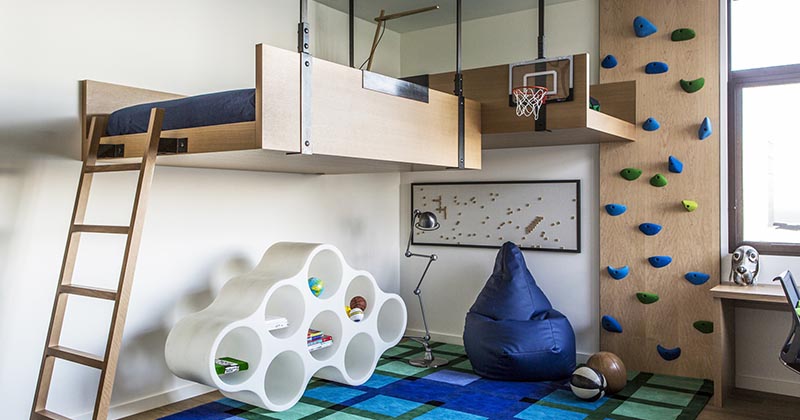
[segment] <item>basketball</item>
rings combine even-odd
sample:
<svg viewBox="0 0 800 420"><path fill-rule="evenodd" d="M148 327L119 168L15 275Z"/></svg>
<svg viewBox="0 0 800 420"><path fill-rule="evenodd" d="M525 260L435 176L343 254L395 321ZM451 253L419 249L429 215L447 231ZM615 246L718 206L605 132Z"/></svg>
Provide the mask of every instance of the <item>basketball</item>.
<svg viewBox="0 0 800 420"><path fill-rule="evenodd" d="M367 306L367 302L365 298L361 296L354 296L350 301L350 305L348 305L352 308L359 308L363 311L366 311Z"/></svg>
<svg viewBox="0 0 800 420"><path fill-rule="evenodd" d="M574 395L580 399L591 402L596 401L604 396L606 391L607 385L606 380L601 372L587 366L581 366L574 371L570 381L570 387Z"/></svg>
<svg viewBox="0 0 800 420"><path fill-rule="evenodd" d="M587 362L588 366L602 373L607 382L607 392L609 395L614 394L622 390L627 385L627 372L625 366L620 358L613 353L607 352L598 352L589 358Z"/></svg>

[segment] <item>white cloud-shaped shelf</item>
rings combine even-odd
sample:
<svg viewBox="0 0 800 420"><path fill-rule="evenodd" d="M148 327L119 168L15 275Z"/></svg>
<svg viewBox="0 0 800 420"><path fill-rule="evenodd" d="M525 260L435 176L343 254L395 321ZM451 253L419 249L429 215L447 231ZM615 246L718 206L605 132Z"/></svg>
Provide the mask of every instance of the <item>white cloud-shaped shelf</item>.
<svg viewBox="0 0 800 420"><path fill-rule="evenodd" d="M254 270L228 281L212 304L204 310L181 319L172 329L166 341L165 355L169 369L179 377L217 388L227 397L274 411L282 411L292 407L301 397L312 376L350 385L361 385L370 378L382 353L397 344L405 331L407 317L405 304L399 296L381 291L371 273L351 268L338 249L330 245L281 242L270 247ZM218 357L232 357L249 362L248 370L219 376L215 373L214 362ZM333 345L310 353L307 348L307 331L310 327L333 337ZM344 307L358 294L368 300L363 322L354 322L347 317ZM287 328L269 331L264 320L268 316L283 316L290 322ZM324 280L325 288L319 297L314 296L308 286L310 276Z"/></svg>

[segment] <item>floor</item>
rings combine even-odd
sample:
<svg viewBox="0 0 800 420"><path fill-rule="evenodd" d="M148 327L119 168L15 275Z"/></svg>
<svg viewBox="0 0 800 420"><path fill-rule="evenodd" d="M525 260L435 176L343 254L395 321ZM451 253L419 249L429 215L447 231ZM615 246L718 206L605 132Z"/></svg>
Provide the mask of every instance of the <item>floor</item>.
<svg viewBox="0 0 800 420"><path fill-rule="evenodd" d="M752 391L737 389L726 403L725 408L718 408L707 406L697 420L736 420L747 419L766 420L797 419L800 415L800 399ZM219 392L212 392L200 396L126 418L125 420L146 420L155 419L223 398Z"/></svg>

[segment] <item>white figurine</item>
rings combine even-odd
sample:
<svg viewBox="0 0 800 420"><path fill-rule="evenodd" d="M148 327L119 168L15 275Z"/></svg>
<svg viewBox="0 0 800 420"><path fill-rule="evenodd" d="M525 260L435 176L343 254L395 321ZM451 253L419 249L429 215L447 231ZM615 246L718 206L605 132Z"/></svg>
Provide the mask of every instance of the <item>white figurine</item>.
<svg viewBox="0 0 800 420"><path fill-rule="evenodd" d="M733 254L731 270L729 280L739 285L746 286L754 285L757 281L757 277L759 272L759 253L755 248L746 245L742 245L735 250Z"/></svg>

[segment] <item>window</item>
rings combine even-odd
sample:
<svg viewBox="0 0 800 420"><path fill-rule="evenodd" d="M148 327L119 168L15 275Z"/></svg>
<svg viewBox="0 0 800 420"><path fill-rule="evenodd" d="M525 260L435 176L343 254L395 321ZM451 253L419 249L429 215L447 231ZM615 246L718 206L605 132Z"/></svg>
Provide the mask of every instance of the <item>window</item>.
<svg viewBox="0 0 800 420"><path fill-rule="evenodd" d="M744 243L752 245L764 254L800 255L800 36L793 23L800 14L800 0L730 0L729 5L729 72L728 76L729 154L729 197L730 251Z"/></svg>

